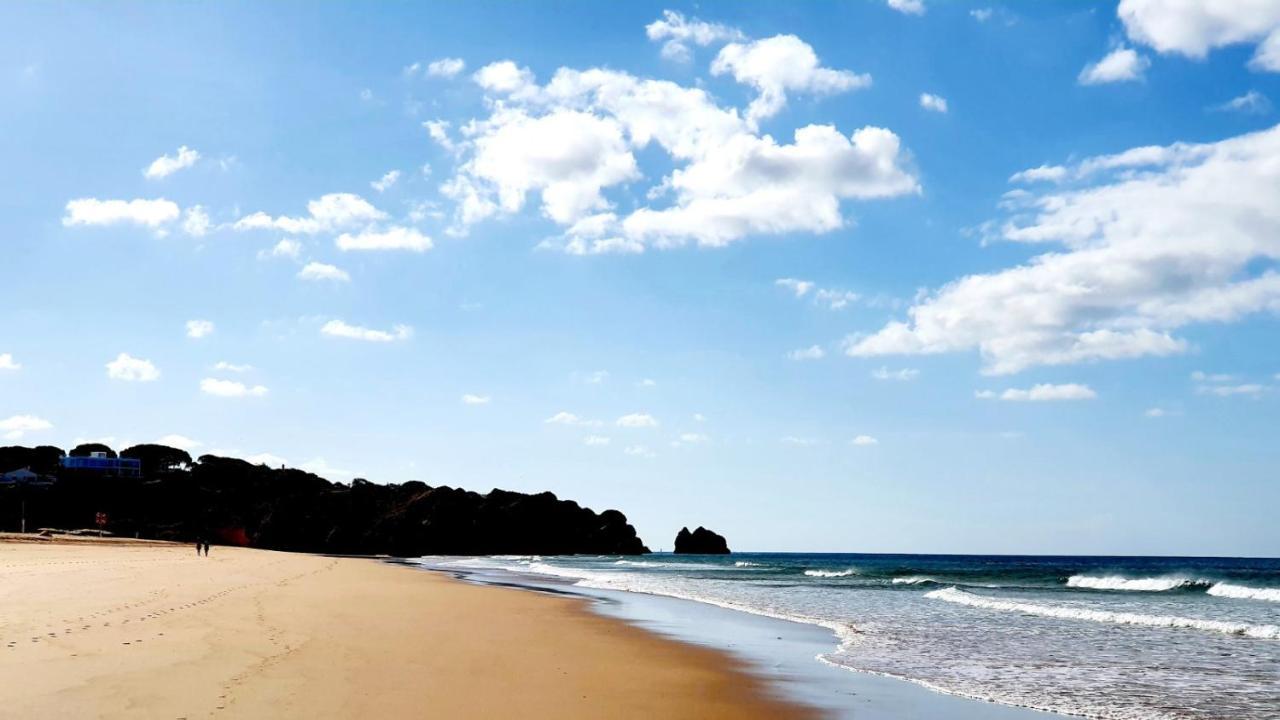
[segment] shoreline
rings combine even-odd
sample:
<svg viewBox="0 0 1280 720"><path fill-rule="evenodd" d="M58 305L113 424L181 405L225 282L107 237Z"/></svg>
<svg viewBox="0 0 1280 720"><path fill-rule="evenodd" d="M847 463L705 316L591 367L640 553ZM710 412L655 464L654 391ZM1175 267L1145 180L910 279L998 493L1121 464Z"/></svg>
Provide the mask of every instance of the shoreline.
<svg viewBox="0 0 1280 720"><path fill-rule="evenodd" d="M812 708L776 696L770 686L729 653L678 641L593 611L588 598L501 591L364 558L341 558L216 546L209 558L197 558L188 545L77 541L0 542L0 599L5 609L0 626L0 703L17 716L168 717L298 717L317 718L439 716L616 717L754 718L818 716Z"/></svg>
<svg viewBox="0 0 1280 720"><path fill-rule="evenodd" d="M472 584L519 588L534 592L576 596L591 601L588 610L679 642L723 652L746 666L746 671L770 685L785 699L819 710L824 717L864 720L933 720L942 716L952 720L1051 720L1070 716L1029 707L1006 704L944 691L908 678L859 670L827 661L823 656L841 644L840 636L826 625L772 616L687 598L634 591L577 586L567 579L498 569L419 564L405 559L388 559L390 563L415 567L433 574L444 574Z"/></svg>

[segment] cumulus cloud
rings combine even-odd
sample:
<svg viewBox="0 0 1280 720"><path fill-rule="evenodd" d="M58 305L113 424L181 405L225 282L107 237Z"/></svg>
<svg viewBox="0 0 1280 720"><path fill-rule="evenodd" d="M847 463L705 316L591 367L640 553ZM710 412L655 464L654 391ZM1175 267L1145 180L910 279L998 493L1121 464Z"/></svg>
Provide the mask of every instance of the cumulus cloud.
<svg viewBox="0 0 1280 720"><path fill-rule="evenodd" d="M133 382L151 382L159 379L161 373L156 366L148 360L134 357L126 353L120 353L115 359L106 364L107 374L110 379Z"/></svg>
<svg viewBox="0 0 1280 720"><path fill-rule="evenodd" d="M0 421L0 433L6 440L16 440L22 438L26 433L52 429L53 425L47 420L31 415L14 415Z"/></svg>
<svg viewBox="0 0 1280 720"><path fill-rule="evenodd" d="M359 251L404 250L414 252L424 252L434 247L431 238L423 234L415 228L399 226L393 226L383 230L370 229L354 234L344 233L336 239L335 244L341 251Z"/></svg>
<svg viewBox="0 0 1280 720"><path fill-rule="evenodd" d="M611 439L607 436L593 435L588 435L583 439L583 443L588 446L606 446L611 443Z"/></svg>
<svg viewBox="0 0 1280 720"><path fill-rule="evenodd" d="M1121 47L1114 50L1100 60L1083 68L1078 77L1078 82L1082 85L1094 85L1141 80L1150 63L1148 59L1130 48Z"/></svg>
<svg viewBox="0 0 1280 720"><path fill-rule="evenodd" d="M633 428L649 428L658 427L659 423L656 418L646 413L632 413L618 418L615 423L618 427Z"/></svg>
<svg viewBox="0 0 1280 720"><path fill-rule="evenodd" d="M948 104L946 99L938 95L927 93L921 93L919 100L920 106L924 109L930 111L944 114L948 112Z"/></svg>
<svg viewBox="0 0 1280 720"><path fill-rule="evenodd" d="M1010 182L1021 183L1031 183L1044 181L1053 182L1059 182L1066 179L1068 172L1066 167L1059 165L1042 165L1037 167L1019 171L1010 177Z"/></svg>
<svg viewBox="0 0 1280 720"><path fill-rule="evenodd" d="M1271 111L1271 101L1264 95L1255 90L1249 91L1211 109L1221 112L1232 112L1244 114L1265 114Z"/></svg>
<svg viewBox="0 0 1280 720"><path fill-rule="evenodd" d="M924 14L926 10L923 0L887 0L887 5L900 13L919 16Z"/></svg>
<svg viewBox="0 0 1280 720"><path fill-rule="evenodd" d="M663 10L663 17L646 26L646 35L653 42L663 42L661 53L664 58L687 63L691 58L690 44L703 47L717 43L746 39L740 30L722 24L706 22L695 18L687 18L680 12L669 10Z"/></svg>
<svg viewBox="0 0 1280 720"><path fill-rule="evenodd" d="M491 400L490 396L473 394L468 393L463 395L461 399L461 403L468 405L485 405L489 404Z"/></svg>
<svg viewBox="0 0 1280 720"><path fill-rule="evenodd" d="M214 323L208 320L200 319L186 321L185 327L186 331L186 337L194 339L201 339L211 334L215 331L215 327Z"/></svg>
<svg viewBox="0 0 1280 720"><path fill-rule="evenodd" d="M333 265L313 261L308 263L298 272L297 277L304 280L315 281L350 282L350 276L347 272Z"/></svg>
<svg viewBox="0 0 1280 720"><path fill-rule="evenodd" d="M445 78L453 78L465 69L465 61L459 58L442 58L428 64L426 73L430 76Z"/></svg>
<svg viewBox="0 0 1280 720"><path fill-rule="evenodd" d="M1163 408L1157 407L1153 407L1148 409L1144 412L1144 416L1148 418L1156 419L1164 417L1167 413Z"/></svg>
<svg viewBox="0 0 1280 720"><path fill-rule="evenodd" d="M441 193L454 204L450 234L463 235L477 222L522 211L534 196L541 213L562 228L563 236L541 244L574 254L637 253L650 246L669 248L692 242L709 247L722 246L750 235L832 231L848 225L839 205L845 200L866 200L918 193L920 188L897 135L883 128L865 127L846 134L829 125L810 125L793 131L789 142L758 134L754 119L779 109L789 92L826 94L865 85L865 76L821 67L811 47L792 36L732 44L723 48L715 66L759 90L752 118L735 108L720 106L706 91L667 81L641 79L621 71L561 68L542 86L530 71L508 60L486 66L473 76L486 93L490 115L461 124L456 141L442 120L426 124L435 139L459 157L455 173L441 184ZM621 214L608 195L643 178L635 153L654 146L666 153L674 167L649 187L647 203Z"/></svg>
<svg viewBox="0 0 1280 720"><path fill-rule="evenodd" d="M1252 44L1257 46L1248 66L1257 71L1280 72L1280 3L1254 0L1220 0L1216 2L1192 2L1185 0L1121 0L1116 11L1131 41L1149 46L1163 54L1173 53L1196 59L1203 59L1211 49L1238 44Z"/></svg>
<svg viewBox="0 0 1280 720"><path fill-rule="evenodd" d="M865 435L858 435L850 441L852 445L859 446L871 446L879 444L878 439L872 436L863 434Z"/></svg>
<svg viewBox="0 0 1280 720"><path fill-rule="evenodd" d="M1087 386L1081 384L1070 383L1066 384L1038 384L1028 389L1009 388L998 394L993 391L977 391L974 396L981 399L999 399L1003 401L1028 402L1088 400L1096 398L1096 392Z"/></svg>
<svg viewBox="0 0 1280 720"><path fill-rule="evenodd" d="M371 187L375 190L380 193L384 192L396 184L402 174L399 170L391 170L386 173L379 179L370 183Z"/></svg>
<svg viewBox="0 0 1280 720"><path fill-rule="evenodd" d="M0 354L0 371L17 371L21 369L22 365L16 361L11 353Z"/></svg>
<svg viewBox="0 0 1280 720"><path fill-rule="evenodd" d="M119 224L134 224L157 230L179 218L180 210L177 204L166 199L102 200L91 198L81 198L68 201L62 221L63 226L103 226Z"/></svg>
<svg viewBox="0 0 1280 720"><path fill-rule="evenodd" d="M314 234L369 224L385 218L385 214L358 195L349 193L330 193L307 203L307 216L292 217L288 216L273 217L261 211L241 218L231 226L237 230L273 229L292 234Z"/></svg>
<svg viewBox="0 0 1280 720"><path fill-rule="evenodd" d="M644 445L632 445L625 448L624 451L625 455L647 458L651 458L655 457L655 453L651 449Z"/></svg>
<svg viewBox="0 0 1280 720"><path fill-rule="evenodd" d="M789 359L797 361L814 360L822 359L825 355L824 349L817 345L811 345L811 346L790 351L787 355Z"/></svg>
<svg viewBox="0 0 1280 720"><path fill-rule="evenodd" d="M821 95L833 94L868 87L873 83L870 75L822 67L816 53L810 45L794 35L779 35L774 37L742 43L731 43L722 48L710 67L713 75L731 75L738 82L755 88L759 94L747 108L747 118L754 122L774 115L786 105L788 91Z"/></svg>
<svg viewBox="0 0 1280 720"><path fill-rule="evenodd" d="M561 411L543 420L544 424L574 426L597 427L602 424L601 421L584 419L571 412Z"/></svg>
<svg viewBox="0 0 1280 720"><path fill-rule="evenodd" d="M815 282L790 278L782 278L775 281L775 285L786 289L793 293L796 298L802 298L811 294L814 304L820 305L832 310L841 310L860 298L859 294L851 291L835 288L819 288Z"/></svg>
<svg viewBox="0 0 1280 720"><path fill-rule="evenodd" d="M176 448L189 452L204 445L203 443L179 434L168 434L154 441L158 444Z"/></svg>
<svg viewBox="0 0 1280 720"><path fill-rule="evenodd" d="M1145 147L1082 161L1069 170L1084 185L1048 191L1027 201L1025 211L1012 215L1000 225L999 236L1009 241L1054 247L1026 263L1003 270L966 276L924 295L909 309L906 321L891 321L876 333L850 337L845 349L852 356L943 353L977 349L985 361L984 373L1007 375L1029 367L1183 353L1190 345L1173 331L1194 324L1234 322L1252 313L1280 311L1280 275L1272 267L1280 256L1280 171L1273 159L1280 155L1279 127L1211 143Z"/></svg>
<svg viewBox="0 0 1280 720"><path fill-rule="evenodd" d="M875 379L883 381L907 381L914 380L919 374L919 370L911 368L904 368L896 370L892 370L887 367L883 366L871 372L871 376Z"/></svg>
<svg viewBox="0 0 1280 720"><path fill-rule="evenodd" d="M1203 385L1196 388L1197 393L1212 395L1220 397L1242 396L1257 397L1271 390L1268 386L1256 383L1246 383L1230 385Z"/></svg>
<svg viewBox="0 0 1280 720"><path fill-rule="evenodd" d="M981 8L970 10L969 15L979 22L985 22L991 19L994 15L994 9L989 7L985 8Z"/></svg>
<svg viewBox="0 0 1280 720"><path fill-rule="evenodd" d="M225 361L220 361L214 365L214 370L241 373L251 371L253 367L247 364L237 364Z"/></svg>
<svg viewBox="0 0 1280 720"><path fill-rule="evenodd" d="M775 280L775 285L786 288L794 293L795 297L799 298L804 296L816 286L815 282L789 278L783 278Z"/></svg>
<svg viewBox="0 0 1280 720"><path fill-rule="evenodd" d="M211 226L210 218L204 208L199 205L195 205L186 209L182 225L182 230L188 235L195 237L202 237L206 235Z"/></svg>
<svg viewBox="0 0 1280 720"><path fill-rule="evenodd" d="M348 324L343 321L335 319L327 322L321 327L321 334L332 337L384 343L407 340L412 336L412 328L406 325L396 325L389 331L367 328Z"/></svg>
<svg viewBox="0 0 1280 720"><path fill-rule="evenodd" d="M199 152L184 145L179 147L175 155L163 155L153 161L143 172L144 176L148 179L162 179L180 170L192 167L201 157Z"/></svg>
<svg viewBox="0 0 1280 720"><path fill-rule="evenodd" d="M268 250L263 250L258 253L258 258L263 260L267 259L284 257L296 260L300 255L302 248L301 243L296 240L286 238L282 239Z"/></svg>
<svg viewBox="0 0 1280 720"><path fill-rule="evenodd" d="M249 386L238 381L212 378L203 378L200 383L200 391L213 396L234 398L245 397L258 397L265 396L269 391L265 386L259 385Z"/></svg>

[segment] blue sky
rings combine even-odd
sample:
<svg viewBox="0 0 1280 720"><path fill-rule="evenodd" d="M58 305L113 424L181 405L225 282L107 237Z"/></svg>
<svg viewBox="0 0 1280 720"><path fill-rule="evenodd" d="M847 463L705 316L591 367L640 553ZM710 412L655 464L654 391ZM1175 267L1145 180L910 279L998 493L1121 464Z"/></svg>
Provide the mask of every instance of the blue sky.
<svg viewBox="0 0 1280 720"><path fill-rule="evenodd" d="M0 304L0 435L17 444L157 441L310 469L330 478L543 491L626 512L652 548L666 548L681 525L707 524L744 550L1277 555L1277 461L1280 137L1272 99L1280 99L1280 6L1188 8L1174 2L965 4L898 1L887 3L519 4L8 4L0 13L0 155L4 302Z"/></svg>

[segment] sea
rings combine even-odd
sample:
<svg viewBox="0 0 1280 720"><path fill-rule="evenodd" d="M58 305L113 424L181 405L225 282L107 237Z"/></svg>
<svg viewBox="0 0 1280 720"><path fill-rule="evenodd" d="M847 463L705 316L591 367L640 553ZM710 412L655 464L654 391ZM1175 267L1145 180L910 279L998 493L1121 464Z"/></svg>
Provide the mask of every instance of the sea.
<svg viewBox="0 0 1280 720"><path fill-rule="evenodd" d="M555 580L563 585L683 599L830 630L830 645L815 653L814 663L905 680L941 693L1073 716L1125 720L1201 719L1275 720L1280 718L1280 559L737 553L725 556L656 554L639 557L593 556L513 556L421 559L421 563L440 569L476 570Z"/></svg>

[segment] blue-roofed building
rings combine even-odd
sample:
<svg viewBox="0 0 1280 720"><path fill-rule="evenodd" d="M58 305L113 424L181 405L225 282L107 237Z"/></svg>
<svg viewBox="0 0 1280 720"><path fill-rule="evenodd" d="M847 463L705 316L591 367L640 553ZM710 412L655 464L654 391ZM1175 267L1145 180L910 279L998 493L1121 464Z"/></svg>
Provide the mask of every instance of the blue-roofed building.
<svg viewBox="0 0 1280 720"><path fill-rule="evenodd" d="M66 456L61 459L62 468L68 470L87 471L99 473L105 476L136 478L141 477L141 461L133 458L112 458L101 452L95 452L87 456Z"/></svg>

